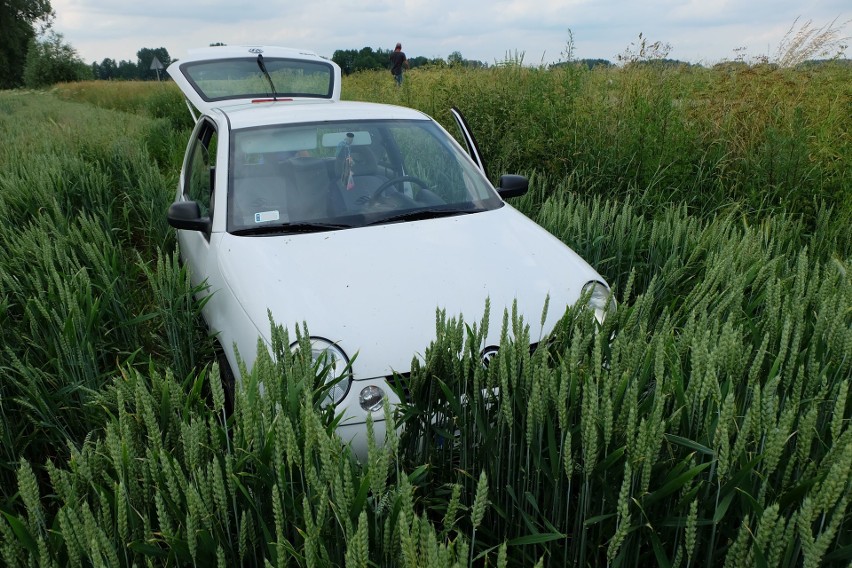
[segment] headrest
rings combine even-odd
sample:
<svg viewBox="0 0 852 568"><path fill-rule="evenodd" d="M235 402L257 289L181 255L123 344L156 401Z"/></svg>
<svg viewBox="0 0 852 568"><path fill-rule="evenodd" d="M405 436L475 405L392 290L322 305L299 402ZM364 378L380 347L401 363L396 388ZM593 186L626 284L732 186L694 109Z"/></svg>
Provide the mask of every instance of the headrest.
<svg viewBox="0 0 852 568"><path fill-rule="evenodd" d="M287 161L294 169L302 172L316 170L325 170L326 167L325 162L322 158L312 157L303 157L293 157L288 159Z"/></svg>
<svg viewBox="0 0 852 568"><path fill-rule="evenodd" d="M282 164L283 174L296 188L314 188L320 186L324 187L328 182L328 175L325 163L321 158L311 157L295 157L287 160Z"/></svg>
<svg viewBox="0 0 852 568"><path fill-rule="evenodd" d="M351 146L351 153L353 160L353 175L375 175L377 171L377 164L376 159L371 150L365 146Z"/></svg>
<svg viewBox="0 0 852 568"><path fill-rule="evenodd" d="M234 169L234 177L238 179L240 178L269 177L277 175L277 164L269 162L255 163L240 163L238 162Z"/></svg>

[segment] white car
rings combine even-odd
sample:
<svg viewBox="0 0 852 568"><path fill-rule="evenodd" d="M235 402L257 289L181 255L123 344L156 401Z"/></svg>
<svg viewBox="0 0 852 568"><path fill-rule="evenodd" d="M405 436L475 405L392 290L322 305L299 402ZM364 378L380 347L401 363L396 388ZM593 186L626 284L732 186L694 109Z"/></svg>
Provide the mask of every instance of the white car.
<svg viewBox="0 0 852 568"><path fill-rule="evenodd" d="M467 150L431 117L407 107L340 101L341 71L336 64L304 50L265 47L212 47L189 51L189 56L171 65L167 70L186 96L196 124L186 151L176 198L168 213L169 224L177 229L180 253L195 284L207 281L209 296L202 313L235 380L239 380L234 347L250 368L256 356L258 337L270 344L269 309L275 321L292 329L307 322L315 357L324 356L346 374L328 396L344 416L338 433L362 455L366 446L366 416L373 413L377 436L383 437L383 397L397 401L387 381L409 371L411 360L434 340L436 308L478 322L490 297L492 318L485 353L498 346L503 309L516 304L531 326L531 338L546 336L569 305L589 296L600 319L612 306L606 281L576 253L503 200L527 192L527 179L506 174L496 190L488 180L474 141L462 116L454 110ZM550 309L544 325L539 328L542 309L549 295Z"/></svg>

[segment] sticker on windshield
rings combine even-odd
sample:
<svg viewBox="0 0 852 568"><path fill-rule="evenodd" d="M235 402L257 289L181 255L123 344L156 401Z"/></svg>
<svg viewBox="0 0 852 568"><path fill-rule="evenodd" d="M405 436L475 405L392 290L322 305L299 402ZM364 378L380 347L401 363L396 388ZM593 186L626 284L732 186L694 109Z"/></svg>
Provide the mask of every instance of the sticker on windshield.
<svg viewBox="0 0 852 568"><path fill-rule="evenodd" d="M254 219L255 223L260 223L274 221L278 221L280 217L278 210L274 210L270 211L259 212L255 213Z"/></svg>

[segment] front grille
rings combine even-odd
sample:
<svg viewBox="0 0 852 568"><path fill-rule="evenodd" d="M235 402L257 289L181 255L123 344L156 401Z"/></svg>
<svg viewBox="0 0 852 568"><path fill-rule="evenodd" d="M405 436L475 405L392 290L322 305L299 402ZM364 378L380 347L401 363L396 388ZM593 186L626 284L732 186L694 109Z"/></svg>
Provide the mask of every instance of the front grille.
<svg viewBox="0 0 852 568"><path fill-rule="evenodd" d="M409 383L410 373L395 373L385 377L386 382L399 394L401 401L410 402L411 398L410 394ZM483 365L487 368L490 362L498 353L498 346L489 346L484 348L481 354L481 358ZM531 356L535 352L539 345L537 342L531 344L529 348Z"/></svg>
<svg viewBox="0 0 852 568"><path fill-rule="evenodd" d="M408 385L409 383L410 373L395 373L385 377L386 382L390 385L393 390L397 392L403 402L410 402L410 391Z"/></svg>

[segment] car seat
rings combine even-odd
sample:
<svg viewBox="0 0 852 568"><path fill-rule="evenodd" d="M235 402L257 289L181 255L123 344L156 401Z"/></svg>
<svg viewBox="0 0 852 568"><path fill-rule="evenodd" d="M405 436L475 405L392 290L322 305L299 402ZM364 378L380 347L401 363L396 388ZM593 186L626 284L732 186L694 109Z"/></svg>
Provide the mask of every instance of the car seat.
<svg viewBox="0 0 852 568"><path fill-rule="evenodd" d="M324 219L328 217L330 180L326 163L322 158L310 157L293 157L283 162L281 166L285 184L287 214L290 222Z"/></svg>
<svg viewBox="0 0 852 568"><path fill-rule="evenodd" d="M283 184L279 170L278 165L270 162L261 162L257 163L239 163L235 165L234 172L233 185L230 193L231 229L237 229L256 225L256 214L264 212L283 210L284 204Z"/></svg>
<svg viewBox="0 0 852 568"><path fill-rule="evenodd" d="M369 147L354 145L350 147L350 154L353 160L351 186L350 188L348 172L345 166L345 154L341 153L336 159L335 170L337 177L335 184L340 195L340 200L347 212L360 211L367 204L377 188L388 180L385 176L380 175L376 159Z"/></svg>

